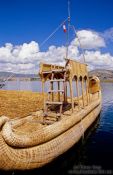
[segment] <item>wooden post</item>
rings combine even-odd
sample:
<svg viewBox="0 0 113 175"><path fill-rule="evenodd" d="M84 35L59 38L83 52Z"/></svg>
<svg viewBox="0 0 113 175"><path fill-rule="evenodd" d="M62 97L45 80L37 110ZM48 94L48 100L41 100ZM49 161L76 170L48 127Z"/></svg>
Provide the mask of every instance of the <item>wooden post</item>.
<svg viewBox="0 0 113 175"><path fill-rule="evenodd" d="M79 95L79 87L78 80L78 76L76 80L75 79L76 83L76 88L77 96L78 106L78 110L80 108Z"/></svg>
<svg viewBox="0 0 113 175"><path fill-rule="evenodd" d="M64 88L64 103L67 103L67 88L66 75L66 71L64 74L64 80L63 84Z"/></svg>
<svg viewBox="0 0 113 175"><path fill-rule="evenodd" d="M87 106L89 104L89 100L88 93L88 80L87 79L85 80L86 86L86 90L87 102Z"/></svg>
<svg viewBox="0 0 113 175"><path fill-rule="evenodd" d="M72 109L72 113L74 111L74 107L73 94L72 81L71 77L69 81L70 87L70 91L71 101Z"/></svg>
<svg viewBox="0 0 113 175"><path fill-rule="evenodd" d="M65 92L66 90L65 95L65 103L67 103L67 82L64 83L66 83Z"/></svg>
<svg viewBox="0 0 113 175"><path fill-rule="evenodd" d="M54 94L53 96L54 93L52 91L51 96L52 94L52 101L54 101ZM54 73L52 72L51 80L53 80L54 76ZM51 82L51 90L53 91L53 82Z"/></svg>
<svg viewBox="0 0 113 175"><path fill-rule="evenodd" d="M45 111L45 94L44 94L45 82L43 78L42 80L42 88L43 100L43 105Z"/></svg>
<svg viewBox="0 0 113 175"><path fill-rule="evenodd" d="M88 95L89 103L91 101L90 97L89 84L89 78L87 79L88 89Z"/></svg>
<svg viewBox="0 0 113 175"><path fill-rule="evenodd" d="M67 102L67 81L66 83L66 104Z"/></svg>
<svg viewBox="0 0 113 175"><path fill-rule="evenodd" d="M83 77L81 81L82 94L83 108L85 106L84 93L84 88Z"/></svg>
<svg viewBox="0 0 113 175"><path fill-rule="evenodd" d="M58 90L60 90L60 82L58 80ZM60 101L60 92L58 92L58 101Z"/></svg>
<svg viewBox="0 0 113 175"><path fill-rule="evenodd" d="M64 89L64 103L68 102L67 101L67 86L66 82L63 83Z"/></svg>

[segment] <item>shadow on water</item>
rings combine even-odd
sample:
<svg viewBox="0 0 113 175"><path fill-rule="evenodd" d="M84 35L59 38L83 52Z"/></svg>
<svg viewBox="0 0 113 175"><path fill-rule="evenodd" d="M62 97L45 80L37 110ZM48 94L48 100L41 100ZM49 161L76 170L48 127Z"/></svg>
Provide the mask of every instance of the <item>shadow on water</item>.
<svg viewBox="0 0 113 175"><path fill-rule="evenodd" d="M37 175L66 175L70 174L70 170L74 169L72 168L79 165L84 164L82 161L82 157L81 157L83 150L83 148L87 142L88 139L92 133L94 133L99 124L100 117L98 117L98 118L86 132L85 131L84 137L81 138L79 142L70 149L67 152L60 156L52 162L41 168L32 170L22 171L2 171L1 170L0 175L4 174L3 175L35 175L39 174Z"/></svg>

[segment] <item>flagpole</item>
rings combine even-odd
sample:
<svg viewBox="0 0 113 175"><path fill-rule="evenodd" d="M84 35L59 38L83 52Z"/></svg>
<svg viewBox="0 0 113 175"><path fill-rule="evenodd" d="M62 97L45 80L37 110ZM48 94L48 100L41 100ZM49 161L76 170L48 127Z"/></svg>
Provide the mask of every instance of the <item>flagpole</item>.
<svg viewBox="0 0 113 175"><path fill-rule="evenodd" d="M70 21L70 0L68 0L68 28L66 38L67 42L66 47L66 60L68 57L68 53L69 39L69 35Z"/></svg>

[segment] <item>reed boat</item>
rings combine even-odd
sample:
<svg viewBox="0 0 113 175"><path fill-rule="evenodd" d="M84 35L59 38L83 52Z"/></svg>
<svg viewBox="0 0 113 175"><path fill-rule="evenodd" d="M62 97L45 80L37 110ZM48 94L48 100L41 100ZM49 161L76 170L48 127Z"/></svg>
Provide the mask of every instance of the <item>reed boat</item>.
<svg viewBox="0 0 113 175"><path fill-rule="evenodd" d="M43 109L35 112L31 115L23 118L16 118L12 120L5 116L0 116L0 169L5 170L24 170L37 168L41 167L50 162L65 152L78 142L85 132L97 118L101 110L101 93L100 82L97 76L88 77L87 65L70 59L66 59L66 63L64 67L60 66L42 63L40 65L40 70L39 74L41 78L42 82L42 88L44 104ZM49 88L48 93L43 92L46 80L50 84ZM70 90L70 94L68 95L68 90Z"/></svg>

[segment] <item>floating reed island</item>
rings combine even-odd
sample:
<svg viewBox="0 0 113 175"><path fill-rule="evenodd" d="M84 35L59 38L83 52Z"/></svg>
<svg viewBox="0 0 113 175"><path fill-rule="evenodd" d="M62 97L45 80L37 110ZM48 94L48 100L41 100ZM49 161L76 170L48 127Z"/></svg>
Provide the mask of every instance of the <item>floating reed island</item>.
<svg viewBox="0 0 113 175"><path fill-rule="evenodd" d="M32 169L36 168L41 167L50 162L57 157L65 152L80 140L84 133L91 125L95 121L99 114L101 109L101 97L100 82L98 78L94 76L92 77L88 77L87 65L74 61L70 59L66 59L66 63L64 67L48 64L40 63L40 72L39 72L42 82L42 94L35 93L29 92L20 92L0 91L0 109L0 115L1 113L0 122L0 169L7 170L19 170ZM44 87L46 80L50 85L48 93L44 93ZM66 95L68 90L70 90L70 96ZM16 107L15 103L19 105ZM76 97L74 95L76 91Z"/></svg>

